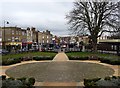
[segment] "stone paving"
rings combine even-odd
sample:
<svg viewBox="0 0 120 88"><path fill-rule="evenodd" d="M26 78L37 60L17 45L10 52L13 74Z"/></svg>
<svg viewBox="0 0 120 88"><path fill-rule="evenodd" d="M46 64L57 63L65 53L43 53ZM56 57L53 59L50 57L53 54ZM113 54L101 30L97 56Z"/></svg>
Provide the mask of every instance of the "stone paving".
<svg viewBox="0 0 120 88"><path fill-rule="evenodd" d="M31 61L23 62L18 64L7 66L2 66L2 69L4 71L0 74L5 74L5 71L10 68L10 69L17 65L22 65L20 64L28 65L25 63L32 63L30 64L38 62L39 65L37 66L40 66L40 69L47 70L48 71L44 73L42 70L41 70L41 74L45 75L43 77L43 81L39 82L41 81L36 81L35 86L84 86L82 81L80 82L78 75L80 75L78 71L76 70L74 70L80 66L74 64L77 64L78 62L82 62L95 63L105 65L115 70L114 76L115 74L116 76L119 75L118 72L119 67L116 64L116 66L100 63L98 62L100 61L78 61L80 60L76 61L69 61L69 60L65 53L61 52L57 54L54 58L52 62L50 61L42 61L44 62L40 65L38 61ZM71 76L71 74L73 74L72 70L73 71L77 71L78 73L78 74L75 72L76 77L72 76L74 75ZM51 73L49 76L44 74L48 74ZM46 66L46 68L44 67L41 66ZM72 67L72 66L76 66L77 67ZM52 74L53 69L54 71ZM45 64L46 62L47 64L47 65ZM40 62L42 62L41 60ZM33 70L32 72L34 72ZM54 79L56 80L53 80Z"/></svg>
<svg viewBox="0 0 120 88"><path fill-rule="evenodd" d="M69 61L69 59L65 53L63 52L58 53L54 58L53 61Z"/></svg>

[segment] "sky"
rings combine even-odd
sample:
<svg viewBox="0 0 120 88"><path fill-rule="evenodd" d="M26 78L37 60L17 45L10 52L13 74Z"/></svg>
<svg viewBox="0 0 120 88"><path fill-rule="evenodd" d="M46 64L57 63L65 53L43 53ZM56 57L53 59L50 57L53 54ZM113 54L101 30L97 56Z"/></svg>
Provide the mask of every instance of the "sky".
<svg viewBox="0 0 120 88"><path fill-rule="evenodd" d="M50 30L52 34L59 36L65 36L70 34L70 31L68 31L69 25L67 24L67 20L65 18L68 13L73 9L73 4L74 0L1 0L0 3L0 13L3 13L1 14L0 15L0 20L1 24L0 26L3 26L4 22L4 20L9 22L9 24L4 25L7 26L15 26L23 28L31 27L35 27L37 30L41 31Z"/></svg>

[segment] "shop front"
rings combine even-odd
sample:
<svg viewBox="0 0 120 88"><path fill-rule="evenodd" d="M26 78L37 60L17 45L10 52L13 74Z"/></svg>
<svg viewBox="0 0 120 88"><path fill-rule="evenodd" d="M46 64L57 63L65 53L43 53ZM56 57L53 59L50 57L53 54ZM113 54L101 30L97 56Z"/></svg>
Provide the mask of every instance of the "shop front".
<svg viewBox="0 0 120 88"><path fill-rule="evenodd" d="M22 42L7 42L6 45L6 49L10 52L15 52L21 49L22 45Z"/></svg>

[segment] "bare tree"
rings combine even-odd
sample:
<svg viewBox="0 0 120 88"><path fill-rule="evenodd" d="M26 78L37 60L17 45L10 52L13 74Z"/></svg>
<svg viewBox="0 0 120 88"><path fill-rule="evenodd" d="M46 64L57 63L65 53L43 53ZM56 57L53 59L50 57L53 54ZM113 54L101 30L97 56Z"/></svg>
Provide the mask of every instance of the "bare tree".
<svg viewBox="0 0 120 88"><path fill-rule="evenodd" d="M96 51L97 49L97 38L101 36L104 32L115 32L120 29L119 23L120 13L119 15L120 6L118 2L91 2L93 1L86 2L82 2L79 0L75 2L74 3L74 8L66 17L67 20L68 18L68 24L72 25L70 26L70 30L76 33L87 33L89 34L92 41L93 51Z"/></svg>

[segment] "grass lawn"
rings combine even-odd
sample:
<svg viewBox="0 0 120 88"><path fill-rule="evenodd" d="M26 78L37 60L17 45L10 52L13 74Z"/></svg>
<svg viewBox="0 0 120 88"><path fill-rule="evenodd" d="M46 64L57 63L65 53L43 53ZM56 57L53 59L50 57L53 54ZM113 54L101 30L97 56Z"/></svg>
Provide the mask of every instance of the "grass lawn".
<svg viewBox="0 0 120 88"><path fill-rule="evenodd" d="M13 54L4 55L3 54L2 59L15 58L25 57L30 56L30 57L35 56L55 56L57 54L53 52L24 52L26 53Z"/></svg>
<svg viewBox="0 0 120 88"><path fill-rule="evenodd" d="M70 53L65 53L69 56L74 56L83 57L87 57L93 55L103 58L113 59L116 60L120 59L120 56L109 54L96 53L90 52L68 52Z"/></svg>

